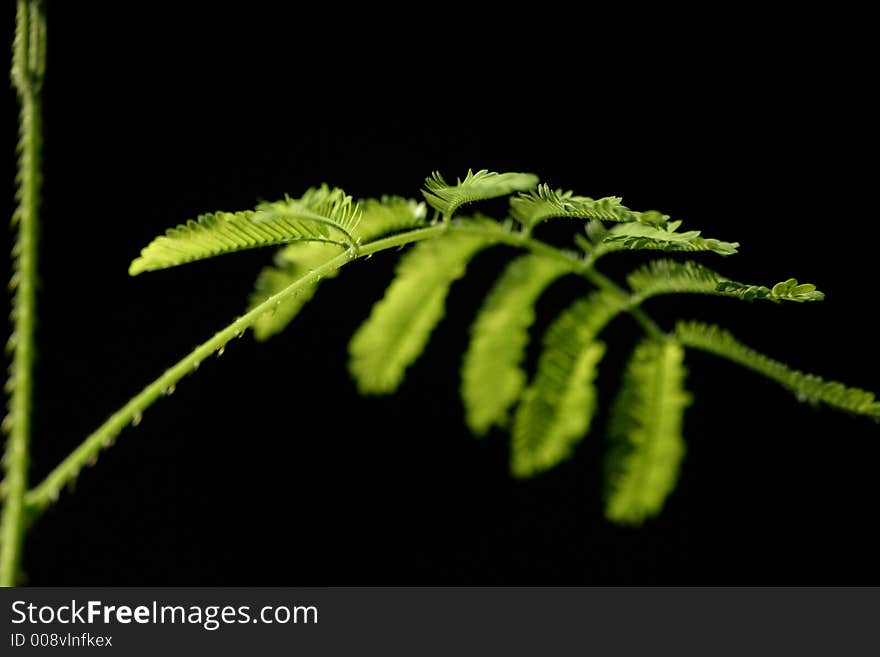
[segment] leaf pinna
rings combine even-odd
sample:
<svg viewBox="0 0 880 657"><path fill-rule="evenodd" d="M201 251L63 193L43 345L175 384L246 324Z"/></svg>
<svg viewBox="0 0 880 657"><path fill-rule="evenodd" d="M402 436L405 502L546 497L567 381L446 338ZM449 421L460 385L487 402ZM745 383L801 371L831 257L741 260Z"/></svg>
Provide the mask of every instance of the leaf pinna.
<svg viewBox="0 0 880 657"><path fill-rule="evenodd" d="M526 374L522 365L529 339L529 329L535 318L534 304L547 287L570 270L561 262L533 254L525 254L511 261L490 292L472 326L470 343L462 364L462 397L466 410L467 425L475 435L485 435L492 426L506 426L509 409L518 399L526 383Z"/></svg>
<svg viewBox="0 0 880 657"><path fill-rule="evenodd" d="M360 219L360 210L342 190L325 186L307 191L300 199L285 198L281 201L259 204L256 210L232 213L224 212L202 215L198 219L168 230L165 235L158 237L143 249L140 256L131 263L129 273L133 276L143 272L171 267L193 261L252 248L278 245L296 241L316 241L349 246L354 244L354 233Z"/></svg>
<svg viewBox="0 0 880 657"><path fill-rule="evenodd" d="M641 220L641 213L633 212L621 204L620 197L607 197L594 200L588 197L573 195L572 191L551 190L547 184L540 184L535 191L521 193L510 200L511 214L516 220L529 229L550 218L576 218L586 220L621 222L632 222Z"/></svg>
<svg viewBox="0 0 880 657"><path fill-rule="evenodd" d="M459 178L455 185L448 184L439 172L434 172L425 182L426 189L422 192L427 202L446 218L451 217L463 204L504 196L516 191L532 189L538 182L538 178L532 174L520 173L498 173L481 170L475 173L469 170L463 180Z"/></svg>
<svg viewBox="0 0 880 657"><path fill-rule="evenodd" d="M605 461L606 483L606 514L609 519L622 524L640 524L647 518L658 513L675 486L686 449L682 434L683 414L692 397L684 389L685 370L683 366L684 348L673 340L658 341L648 337L637 346L627 366L622 385L612 409L609 425L609 450Z"/></svg>

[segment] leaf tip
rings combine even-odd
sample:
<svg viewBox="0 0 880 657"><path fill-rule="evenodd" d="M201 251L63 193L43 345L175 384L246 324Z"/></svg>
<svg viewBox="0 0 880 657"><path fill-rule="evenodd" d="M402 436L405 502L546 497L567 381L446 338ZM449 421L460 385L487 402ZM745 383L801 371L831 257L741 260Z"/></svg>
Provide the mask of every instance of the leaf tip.
<svg viewBox="0 0 880 657"><path fill-rule="evenodd" d="M143 257L138 257L131 262L128 269L128 274L133 277L143 273L148 270Z"/></svg>

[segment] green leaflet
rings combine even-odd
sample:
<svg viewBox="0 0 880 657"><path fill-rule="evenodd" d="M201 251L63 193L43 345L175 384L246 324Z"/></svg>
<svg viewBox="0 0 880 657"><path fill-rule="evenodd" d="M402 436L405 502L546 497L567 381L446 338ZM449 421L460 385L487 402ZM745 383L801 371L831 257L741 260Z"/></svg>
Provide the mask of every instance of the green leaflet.
<svg viewBox="0 0 880 657"><path fill-rule="evenodd" d="M797 280L792 278L771 288L757 285L748 285L729 280L712 270L692 261L679 262L671 260L660 259L652 261L630 273L626 278L629 286L641 301L655 295L679 293L692 293L734 297L749 301L757 299L775 301L790 301L801 302L822 300L825 295L817 290L814 284L798 284Z"/></svg>
<svg viewBox="0 0 880 657"><path fill-rule="evenodd" d="M736 253L740 243L703 238L699 231L676 232L682 222L672 221L655 225L649 222L641 221L614 225L602 233L598 242L586 244L584 240L578 241L581 245L587 247L591 252L594 261L605 254L622 250L704 251L712 251L721 255L730 255ZM594 230L594 234L601 232Z"/></svg>
<svg viewBox="0 0 880 657"><path fill-rule="evenodd" d="M742 344L727 331L717 326L696 321L678 322L675 335L684 346L702 350L728 359L778 382L793 392L799 400L826 404L834 408L857 414L880 418L880 404L873 393L832 381L826 381L821 377L792 369L780 362L763 355Z"/></svg>
<svg viewBox="0 0 880 657"><path fill-rule="evenodd" d="M727 280L720 281L717 286L716 293L728 296L735 296L750 301L754 299L767 299L773 301L780 301L784 300L797 302L820 301L824 299L824 293L817 290L814 284L799 284L795 278L790 278L785 281L775 284L772 289L763 286L747 285Z"/></svg>
<svg viewBox="0 0 880 657"><path fill-rule="evenodd" d="M256 212L217 213L202 215L198 219L168 230L165 235L155 238L130 265L129 275L175 266L197 260L246 249L283 244L299 240L311 240L347 245L353 244L352 233L356 230L360 217L360 211L340 189L324 186L307 191L300 199L291 199L258 205Z"/></svg>
<svg viewBox="0 0 880 657"><path fill-rule="evenodd" d="M536 375L524 393L514 418L511 445L511 472L518 477L534 476L552 467L569 456L577 442L588 432L595 406L595 393L593 383L596 365L604 353L604 345L595 341L596 336L613 317L623 310L623 302L609 293L598 291L576 302L560 314L547 331Z"/></svg>
<svg viewBox="0 0 880 657"><path fill-rule="evenodd" d="M320 242L297 242L284 247L276 254L274 266L264 268L259 274L249 301L248 311L281 291L310 271L330 260L341 252L342 246ZM318 282L301 289L298 294L283 302L278 304L274 312L262 315L253 326L254 337L259 341L264 341L283 330L317 291ZM336 277L338 270L324 277Z"/></svg>
<svg viewBox="0 0 880 657"><path fill-rule="evenodd" d="M512 192L532 189L538 182L538 178L532 174L522 173L499 173L482 170L475 173L469 170L464 180L459 179L455 185L449 185L437 171L425 181L424 197L429 204L447 218L451 217L462 205L470 202L488 199L506 195Z"/></svg>
<svg viewBox="0 0 880 657"><path fill-rule="evenodd" d="M276 255L274 266L264 268L259 275L249 301L249 310L286 287L308 272L336 256L340 251L340 246L323 242L299 241L282 247ZM395 196L384 196L380 199L368 199L358 202L363 216L352 234L361 242L367 242L398 231L415 228L425 223L426 209L424 203ZM302 289L299 294L278 305L274 313L263 315L254 325L254 335L257 340L263 341L283 330L313 296L317 290L319 282ZM324 278L334 277L335 273Z"/></svg>
<svg viewBox="0 0 880 657"><path fill-rule="evenodd" d="M686 451L682 430L684 412L692 398L684 389L685 369L683 365L684 350L677 342L645 339L636 348L628 364L620 391L612 408L609 429L610 448L605 459L606 487L606 518L621 524L637 525L658 514L677 483L680 465Z"/></svg>
<svg viewBox="0 0 880 657"><path fill-rule="evenodd" d="M571 270L564 263L536 255L524 255L512 261L496 282L486 299L471 329L471 340L463 361L461 390L468 426L476 435L483 435L494 425L503 426L506 422L508 409L518 397L525 383L525 374L520 367L529 339L528 330L535 318L533 306L544 290L555 280Z"/></svg>
<svg viewBox="0 0 880 657"><path fill-rule="evenodd" d="M385 394L393 392L403 380L405 371L423 351L433 330L445 313L445 299L452 283L464 275L467 264L477 252L491 243L486 237L447 233L440 237L416 244L399 262L395 276L382 299L375 304L369 317L356 332L349 345L349 369L361 394Z"/></svg>
<svg viewBox="0 0 880 657"><path fill-rule="evenodd" d="M607 197L596 199L583 196L574 196L572 191L552 190L545 184L540 184L535 191L522 192L510 200L511 215L518 221L529 229L541 222L551 218L576 218L588 220L601 220L617 222L630 222L639 220L640 213L632 211L622 205L620 197Z"/></svg>

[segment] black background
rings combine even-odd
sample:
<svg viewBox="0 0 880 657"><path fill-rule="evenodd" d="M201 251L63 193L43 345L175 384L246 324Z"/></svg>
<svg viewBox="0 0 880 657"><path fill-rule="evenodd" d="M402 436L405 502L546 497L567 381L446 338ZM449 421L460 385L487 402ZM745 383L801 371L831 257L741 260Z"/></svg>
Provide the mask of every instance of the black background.
<svg viewBox="0 0 880 657"><path fill-rule="evenodd" d="M272 252L247 252L131 279L126 266L162 230L205 211L242 209L326 181L358 197L391 193L416 196L424 177L436 169L454 179L470 167L535 172L551 184L592 196L621 195L632 209L661 209L711 237L742 242L741 255L724 260L710 254L707 263L740 280L769 284L793 275L828 292L825 304L778 306L699 298L654 300L649 309L665 327L680 316L719 320L748 344L800 368L878 391L875 183L863 16L821 13L775 18L745 12L679 16L571 16L544 6L483 20L466 8L414 6L401 15L374 5L363 16L330 4L317 13L279 9L281 3L214 4L52 3L46 101L46 177L33 470L35 482L140 387L242 311L254 278ZM392 275L395 255L376 256L326 283L288 331L264 345L245 336L153 408L40 521L29 536L25 568L32 585L857 584L880 582L876 512L880 427L870 421L800 404L773 383L703 354L688 355L689 387L697 396L685 419L689 452L679 486L661 517L638 529L616 528L603 520L601 498L602 414L572 460L532 482L509 479L505 434L478 441L467 434L457 393L459 357L466 345L468 324L509 253L493 250L479 257L449 298L447 316L396 396L359 399L345 371L346 343ZM623 318L605 332L611 346L600 376L602 404L609 402L637 330ZM535 336L582 286L567 280L542 299ZM14 164L15 112L5 118L7 163ZM622 274L637 261L623 256L610 273ZM6 33L12 37L12 10L5 8Z"/></svg>

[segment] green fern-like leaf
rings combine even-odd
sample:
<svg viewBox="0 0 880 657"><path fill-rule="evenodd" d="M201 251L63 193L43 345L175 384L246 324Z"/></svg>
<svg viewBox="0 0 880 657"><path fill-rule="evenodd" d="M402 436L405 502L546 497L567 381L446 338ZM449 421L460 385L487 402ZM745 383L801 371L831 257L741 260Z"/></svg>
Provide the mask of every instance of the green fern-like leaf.
<svg viewBox="0 0 880 657"><path fill-rule="evenodd" d="M483 435L494 425L503 426L506 422L508 409L519 396L527 378L520 365L529 340L528 330L534 320L534 304L545 289L558 278L571 269L558 261L535 255L524 255L511 262L499 278L490 292L471 329L471 340L463 361L461 390L468 426L476 435Z"/></svg>
<svg viewBox="0 0 880 657"><path fill-rule="evenodd" d="M680 465L686 451L682 433L683 414L692 399L684 389L683 348L672 340L661 342L648 338L637 346L628 365L622 387L613 406L609 429L611 448L606 455L606 516L616 523L636 525L659 513L677 481Z"/></svg>
<svg viewBox="0 0 880 657"><path fill-rule="evenodd" d="M510 200L511 214L515 219L528 228L532 228L539 223L551 218L577 218L587 220L598 220L617 222L630 222L639 220L639 213L630 210L622 205L620 197L606 197L598 199L573 195L572 191L552 190L547 184L541 184L533 191L522 193Z"/></svg>
<svg viewBox="0 0 880 657"><path fill-rule="evenodd" d="M796 370L757 352L736 340L731 333L717 326L695 321L677 323L676 335L680 342L687 347L702 350L728 359L778 382L793 392L799 400L814 403L823 403L834 408L857 414L880 418L880 401L876 400L873 393L858 388L848 387L838 382L825 380L821 377Z"/></svg>
<svg viewBox="0 0 880 657"><path fill-rule="evenodd" d="M485 237L447 233L441 237L418 244L401 259L397 267L395 277L386 292L384 298L375 304L370 316L353 336L349 346L349 368L361 394L387 394L393 392L402 381L406 370L423 351L433 330L444 314L446 297L452 283L464 275L467 264L476 253L491 243Z"/></svg>
<svg viewBox="0 0 880 657"><path fill-rule="evenodd" d="M775 301L790 301L801 302L822 300L825 296L811 284L798 284L797 279L790 279L771 288L758 285L748 285L729 280L716 272L698 263L691 261L680 262L662 259L652 261L627 275L627 283L640 300L663 294L685 293L727 296L749 301L757 299Z"/></svg>
<svg viewBox="0 0 880 657"><path fill-rule="evenodd" d="M514 418L511 442L511 472L518 477L534 476L552 467L570 456L576 444L588 431L595 408L595 392L593 382L597 364L604 353L604 345L594 339L611 319L623 309L622 303L616 296L600 291L576 302L562 313L551 325L544 337L544 345L535 377L523 394Z"/></svg>
<svg viewBox="0 0 880 657"><path fill-rule="evenodd" d="M594 260L608 253L623 250L702 251L711 251L721 255L730 255L736 253L740 243L703 238L700 231L677 232L681 221L670 221L662 225L640 221L614 225L603 234L600 242L587 245Z"/></svg>
<svg viewBox="0 0 880 657"><path fill-rule="evenodd" d="M692 261L679 262L665 259L654 260L631 272L627 277L627 282L631 290L640 298L644 299L661 294L680 293L713 294L716 292L719 282L725 280L720 274L702 265Z"/></svg>
<svg viewBox="0 0 880 657"><path fill-rule="evenodd" d="M463 204L503 196L516 191L523 191L536 187L539 178L530 173L499 173L482 170L475 173L469 170L464 180L459 179L455 185L448 184L438 171L426 179L423 194L428 203L446 217L451 217Z"/></svg>
<svg viewBox="0 0 880 657"><path fill-rule="evenodd" d="M255 212L218 213L202 215L198 219L168 230L166 234L153 240L130 265L129 272L133 276L146 271L162 269L206 258L247 249L283 244L300 240L323 241L347 246L355 243L352 234L356 230L360 217L360 211L340 189L325 186L307 191L300 199L292 199L259 205Z"/></svg>

